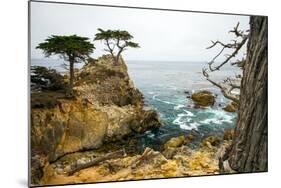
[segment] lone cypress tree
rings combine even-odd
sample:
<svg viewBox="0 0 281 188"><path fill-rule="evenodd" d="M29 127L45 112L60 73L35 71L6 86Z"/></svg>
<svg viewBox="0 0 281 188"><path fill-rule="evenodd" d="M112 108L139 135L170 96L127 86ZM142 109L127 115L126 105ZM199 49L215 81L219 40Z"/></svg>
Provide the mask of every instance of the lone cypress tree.
<svg viewBox="0 0 281 188"><path fill-rule="evenodd" d="M95 35L95 39L93 40L97 40L104 41L106 46L107 46L107 49L104 49L105 51L110 53L113 59L114 59L115 65L117 65L120 57L121 53L129 47L134 48L138 48L140 47L138 43L133 42L130 40L134 38L133 37L128 31L122 30L104 30L99 28L98 31L100 32Z"/></svg>
<svg viewBox="0 0 281 188"><path fill-rule="evenodd" d="M74 75L74 63L78 63L86 60L93 51L95 48L93 44L89 42L89 38L85 37L81 37L76 35L67 36L63 36L52 35L52 36L47 38L44 42L39 44L36 48L37 49L42 49L46 57L48 57L52 55L58 55L65 60L69 62L69 75L70 77L69 82L69 86L68 95L73 96L73 83L75 78Z"/></svg>

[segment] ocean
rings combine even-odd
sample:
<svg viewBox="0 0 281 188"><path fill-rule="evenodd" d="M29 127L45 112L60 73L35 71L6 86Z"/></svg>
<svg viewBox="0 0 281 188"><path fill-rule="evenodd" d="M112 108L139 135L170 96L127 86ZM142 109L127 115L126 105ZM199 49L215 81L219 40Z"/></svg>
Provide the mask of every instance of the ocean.
<svg viewBox="0 0 281 188"><path fill-rule="evenodd" d="M234 127L237 119L237 113L226 112L221 108L229 102L231 102L223 96L218 88L209 83L202 75L202 68L206 66L206 62L193 62L154 61L127 61L129 73L134 82L136 87L139 88L144 95L145 99L145 104L157 110L159 113L164 126L154 131L149 131L143 136L141 136L143 147L146 145L152 145L152 147L162 143L172 137L191 133L199 135L201 138L208 135L222 135L225 129ZM216 102L214 106L203 109L194 108L192 100L188 98L192 93L201 90L206 90L210 91L216 95ZM218 72L210 74L214 80L219 81L223 80L229 76L234 76L240 73L240 70L231 66L226 66Z"/></svg>
<svg viewBox="0 0 281 188"><path fill-rule="evenodd" d="M138 136L138 140L141 148L148 146L156 149L162 143L173 137L192 133L203 137L207 135L222 135L225 128L234 128L237 117L237 113L232 113L224 111L222 107L231 101L222 96L219 89L214 86L204 79L202 75L202 68L206 66L206 62L176 61L126 61L128 68L129 74L135 85L143 94L145 99L145 105L150 108L153 108L159 112L163 126L154 130L147 131L146 133ZM192 100L186 97L199 90L208 90L212 92L217 96L215 105L204 109L194 108ZM33 59L30 64L54 68L61 72L65 71L61 65L64 62L61 60L45 59ZM222 80L229 76L233 76L240 73L240 71L230 66L227 66L219 71L211 75L214 80ZM77 64L77 68L81 68L84 64Z"/></svg>

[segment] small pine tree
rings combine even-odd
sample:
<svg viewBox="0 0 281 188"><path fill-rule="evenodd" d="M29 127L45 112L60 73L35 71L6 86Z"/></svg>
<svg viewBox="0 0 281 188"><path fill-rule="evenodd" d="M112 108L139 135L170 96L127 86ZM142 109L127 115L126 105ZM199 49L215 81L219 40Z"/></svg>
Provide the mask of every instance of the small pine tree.
<svg viewBox="0 0 281 188"><path fill-rule="evenodd" d="M99 31L95 36L95 41L97 40L104 41L106 46L107 46L107 49L104 50L107 52L109 52L114 60L116 66L118 64L121 53L129 47L134 48L138 48L140 47L138 43L132 42L131 39L133 39L133 36L128 32L124 30L104 30L99 28L98 31Z"/></svg>

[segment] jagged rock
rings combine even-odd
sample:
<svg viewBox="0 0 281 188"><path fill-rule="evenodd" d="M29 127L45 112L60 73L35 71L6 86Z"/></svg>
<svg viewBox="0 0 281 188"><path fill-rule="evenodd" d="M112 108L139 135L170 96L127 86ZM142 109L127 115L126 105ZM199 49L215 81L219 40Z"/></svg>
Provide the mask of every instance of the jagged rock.
<svg viewBox="0 0 281 188"><path fill-rule="evenodd" d="M215 101L215 97L211 92L207 91L200 91L196 92L191 95L191 99L194 101L195 105L205 107L214 105Z"/></svg>
<svg viewBox="0 0 281 188"><path fill-rule="evenodd" d="M232 103L227 104L223 109L228 112L236 112L238 109L238 104L234 102L230 102Z"/></svg>
<svg viewBox="0 0 281 188"><path fill-rule="evenodd" d="M155 128L161 126L161 122L158 113L154 110L146 110L148 111L143 111L143 112L138 114L137 117L137 118L132 119L130 123L130 128L136 132L141 133L142 133L151 128Z"/></svg>
<svg viewBox="0 0 281 188"><path fill-rule="evenodd" d="M82 170L70 176L63 174L57 173L58 171L56 163L60 163L64 166L63 160L72 161L75 163L79 158L86 158L94 153L82 152L69 154L61 158L56 162L46 167L46 171L42 180L42 184L46 184L50 185L55 184L66 184L74 181L78 183L85 182L115 181L128 180L134 180L156 178L164 178L188 176L193 176L215 174L219 172L218 160L215 156L219 147L216 147L212 150L205 148L192 149L186 146L176 147L176 155L170 159L165 158L162 153L155 151L150 148L146 148L144 152L140 155L136 154L114 159L108 160L91 167ZM104 155L101 152L98 156Z"/></svg>
<svg viewBox="0 0 281 188"><path fill-rule="evenodd" d="M201 147L205 147L211 149L213 149L213 147L218 147L220 145L221 141L221 139L219 137L215 136L209 136L205 138L201 141L200 145Z"/></svg>
<svg viewBox="0 0 281 188"><path fill-rule="evenodd" d="M39 183L41 178L43 177L44 173L43 169L48 163L48 159L47 161L46 155L42 154L36 154L31 157L31 173L32 179L31 184L37 184Z"/></svg>
<svg viewBox="0 0 281 188"><path fill-rule="evenodd" d="M40 108L32 109L31 120L32 118L31 135L31 141L32 149L42 151L47 153L49 161L53 161L64 154L85 149L91 149L100 147L106 134L108 123L108 116L106 113L91 107L85 107L80 101L65 101L54 108L42 109Z"/></svg>
<svg viewBox="0 0 281 188"><path fill-rule="evenodd" d="M172 138L165 143L164 145L164 149L173 148L179 147L187 143L187 139L182 135L183 136L180 136Z"/></svg>

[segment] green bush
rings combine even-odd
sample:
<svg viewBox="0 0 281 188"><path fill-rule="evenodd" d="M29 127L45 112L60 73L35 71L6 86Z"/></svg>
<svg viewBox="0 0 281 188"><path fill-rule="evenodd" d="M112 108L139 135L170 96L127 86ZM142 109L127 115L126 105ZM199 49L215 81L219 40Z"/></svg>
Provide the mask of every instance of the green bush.
<svg viewBox="0 0 281 188"><path fill-rule="evenodd" d="M62 75L58 73L55 69L49 69L45 67L39 66L32 66L31 69L31 83L34 84L35 84L36 88L39 88L45 90L49 90L53 91L60 90L65 90L67 86Z"/></svg>

